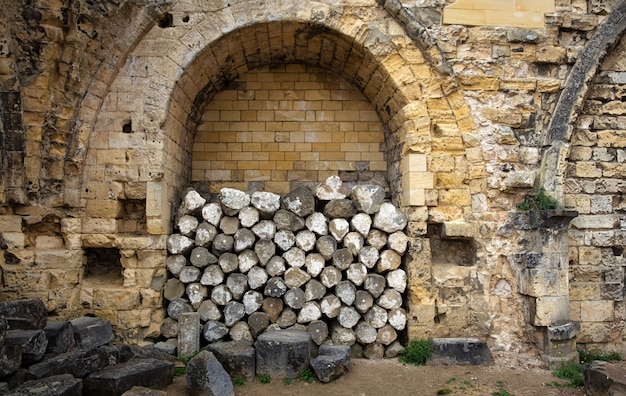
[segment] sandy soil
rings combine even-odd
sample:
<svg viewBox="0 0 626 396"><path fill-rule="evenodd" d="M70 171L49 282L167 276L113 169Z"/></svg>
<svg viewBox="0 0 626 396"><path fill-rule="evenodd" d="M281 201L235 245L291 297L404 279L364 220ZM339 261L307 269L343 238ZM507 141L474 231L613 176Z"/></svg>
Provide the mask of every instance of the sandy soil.
<svg viewBox="0 0 626 396"><path fill-rule="evenodd" d="M395 359L376 360L352 359L350 371L342 377L330 383L324 384L319 382L307 383L294 378L289 385L276 378L267 384L261 383L258 378L235 388L235 395L240 396L300 396L308 395L359 396L372 396L391 395L395 396L414 395L412 396L447 394L452 395L539 396L585 396L584 388L555 387L546 385L555 381L563 382L552 375L550 371L542 369L509 368L496 365L484 366L460 366L454 365L420 366L403 365ZM172 385L166 389L168 395L182 396L188 395L185 377L177 377Z"/></svg>

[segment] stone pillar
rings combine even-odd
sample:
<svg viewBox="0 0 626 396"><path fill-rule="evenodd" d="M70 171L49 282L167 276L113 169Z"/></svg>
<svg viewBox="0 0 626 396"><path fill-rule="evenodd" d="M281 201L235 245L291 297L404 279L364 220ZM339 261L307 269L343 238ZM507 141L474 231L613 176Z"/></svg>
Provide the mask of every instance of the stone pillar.
<svg viewBox="0 0 626 396"><path fill-rule="evenodd" d="M178 354L182 357L187 357L195 355L200 349L200 323L199 314L196 312L188 312L186 313L181 313L178 320L179 325L178 344Z"/></svg>
<svg viewBox="0 0 626 396"><path fill-rule="evenodd" d="M565 362L578 361L578 354L576 348L575 337L580 331L580 325L569 320L569 299L568 226L570 221L578 214L574 211L550 210L548 211L533 211L513 214L513 222L520 233L525 234L526 250L511 258L512 267L516 270L519 293L525 296L526 303L525 310L527 323L544 360L551 368L555 368Z"/></svg>

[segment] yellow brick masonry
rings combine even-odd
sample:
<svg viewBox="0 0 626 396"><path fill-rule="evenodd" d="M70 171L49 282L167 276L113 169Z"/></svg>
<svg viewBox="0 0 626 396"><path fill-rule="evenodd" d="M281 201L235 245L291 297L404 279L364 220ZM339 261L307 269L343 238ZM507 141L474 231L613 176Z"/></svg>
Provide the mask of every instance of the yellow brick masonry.
<svg viewBox="0 0 626 396"><path fill-rule="evenodd" d="M534 28L544 28L544 14L555 12L555 5L554 0L458 0L445 8L443 18L444 24L459 24L481 26L485 25L496 26L504 26Z"/></svg>
<svg viewBox="0 0 626 396"><path fill-rule="evenodd" d="M223 90L212 100L204 114L194 141L192 157L192 181L211 181L211 190L217 191L224 186L233 186L252 181L264 181L266 190L289 192L291 180L321 181L330 175L343 171L356 171L356 162L368 162L370 171L386 171L387 166L381 146L384 139L383 126L369 101L356 89L336 76L309 66L290 64L275 68L264 67L246 73L237 81L236 88Z"/></svg>

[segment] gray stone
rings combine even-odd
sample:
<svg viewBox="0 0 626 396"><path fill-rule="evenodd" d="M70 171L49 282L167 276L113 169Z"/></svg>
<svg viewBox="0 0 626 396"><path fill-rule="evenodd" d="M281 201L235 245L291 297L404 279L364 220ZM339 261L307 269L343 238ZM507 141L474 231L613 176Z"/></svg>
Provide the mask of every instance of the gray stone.
<svg viewBox="0 0 626 396"><path fill-rule="evenodd" d="M485 341L473 338L432 338L431 343L432 357L428 364L484 365L491 363L491 355L488 347Z"/></svg>
<svg viewBox="0 0 626 396"><path fill-rule="evenodd" d="M374 216L373 226L387 233L392 233L397 231L401 231L406 227L408 220L406 216L396 207L390 203L384 202Z"/></svg>
<svg viewBox="0 0 626 396"><path fill-rule="evenodd" d="M254 246L254 251L256 254L260 264L264 267L269 261L276 253L276 246L273 241L267 240L259 240Z"/></svg>
<svg viewBox="0 0 626 396"><path fill-rule="evenodd" d="M250 205L251 198L248 194L242 191L230 188L222 188L220 191L219 198L222 208L223 212L228 216L233 216L237 214L239 210Z"/></svg>
<svg viewBox="0 0 626 396"><path fill-rule="evenodd" d="M23 299L20 300L0 302L0 318L6 319L10 330L38 330L42 329L46 326L48 313L43 301L36 299Z"/></svg>
<svg viewBox="0 0 626 396"><path fill-rule="evenodd" d="M273 221L275 225L278 230L288 230L293 232L297 232L305 227L305 222L304 218L284 209L279 209L274 216Z"/></svg>
<svg viewBox="0 0 626 396"><path fill-rule="evenodd" d="M239 263L238 256L232 253L224 253L219 256L218 261L220 267L224 273L229 273L233 272L238 269Z"/></svg>
<svg viewBox="0 0 626 396"><path fill-rule="evenodd" d="M192 356L200 350L200 315L196 312L187 312L180 315L178 319L179 326L178 343L178 350L181 356Z"/></svg>
<svg viewBox="0 0 626 396"><path fill-rule="evenodd" d="M270 297L282 297L286 292L288 288L283 279L279 277L272 277L267 283L264 289L264 295Z"/></svg>
<svg viewBox="0 0 626 396"><path fill-rule="evenodd" d="M355 294L355 298L354 305L358 312L362 314L366 313L369 309L373 306L374 300L371 294L364 290L358 290Z"/></svg>
<svg viewBox="0 0 626 396"><path fill-rule="evenodd" d="M386 289L381 296L377 299L377 304L383 308L390 310L400 308L402 304L402 296L399 292L394 289Z"/></svg>
<svg viewBox="0 0 626 396"><path fill-rule="evenodd" d="M188 215L184 215L179 218L177 222L177 226L180 233L181 234L190 238L193 238L197 229L199 222L197 218L193 216Z"/></svg>
<svg viewBox="0 0 626 396"><path fill-rule="evenodd" d="M22 354L20 346L16 345L2 345L0 348L0 377L4 377L9 375L15 372L20 366L22 362Z"/></svg>
<svg viewBox="0 0 626 396"><path fill-rule="evenodd" d="M318 253L322 255L325 260L329 260L332 259L332 254L336 251L337 247L337 242L332 236L324 235L317 239L316 245L316 249Z"/></svg>
<svg viewBox="0 0 626 396"><path fill-rule="evenodd" d="M52 354L58 354L65 353L72 349L75 345L73 329L70 321L48 321L44 330L48 340L46 352Z"/></svg>
<svg viewBox="0 0 626 396"><path fill-rule="evenodd" d="M218 261L217 257L210 253L207 248L201 247L196 247L191 251L189 259L192 265L199 268L204 268L210 265L216 264Z"/></svg>
<svg viewBox="0 0 626 396"><path fill-rule="evenodd" d="M377 339L376 337L376 342L386 346L397 340L397 332L391 325L387 324L378 329Z"/></svg>
<svg viewBox="0 0 626 396"><path fill-rule="evenodd" d="M249 288L254 290L258 289L262 287L266 284L269 277L267 273L262 267L254 266L249 270L247 274Z"/></svg>
<svg viewBox="0 0 626 396"><path fill-rule="evenodd" d="M305 256L305 264L308 274L312 277L317 277L321 273L325 266L326 261L322 255L318 253L311 253Z"/></svg>
<svg viewBox="0 0 626 396"><path fill-rule="evenodd" d="M377 263L376 269L378 273L381 273L394 270L400 266L401 262L401 256L393 250L385 250L380 253L380 257Z"/></svg>
<svg viewBox="0 0 626 396"><path fill-rule="evenodd" d="M224 336L228 334L229 330L223 323L216 321L207 321L203 328L203 336L208 343L215 342L221 340Z"/></svg>
<svg viewBox="0 0 626 396"><path fill-rule="evenodd" d="M365 321L373 327L378 329L383 327L387 323L388 315L387 311L377 305L373 305L370 309L365 315Z"/></svg>
<svg viewBox="0 0 626 396"><path fill-rule="evenodd" d="M305 252L299 248L293 247L287 251L283 253L282 257L285 259L286 263L290 266L299 268L305 265Z"/></svg>
<svg viewBox="0 0 626 396"><path fill-rule="evenodd" d="M354 331L350 329L345 328L340 325L335 323L332 327L331 338L334 345L342 345L351 346L356 343L356 336Z"/></svg>
<svg viewBox="0 0 626 396"><path fill-rule="evenodd" d="M295 236L293 232L289 230L278 230L274 237L274 241L277 246L282 250L286 252L290 249L295 245Z"/></svg>
<svg viewBox="0 0 626 396"><path fill-rule="evenodd" d="M233 236L221 233L221 234L216 235L213 241L212 246L212 251L214 255L219 256L225 253L232 251L234 246L234 240Z"/></svg>
<svg viewBox="0 0 626 396"><path fill-rule="evenodd" d="M349 250L354 256L358 256L359 252L360 252L364 245L364 238L360 233L356 232L350 232L343 238L343 246Z"/></svg>
<svg viewBox="0 0 626 396"><path fill-rule="evenodd" d="M253 233L260 239L273 240L276 232L276 225L273 221L267 220L262 220L254 226L252 228Z"/></svg>
<svg viewBox="0 0 626 396"><path fill-rule="evenodd" d="M248 279L245 274L237 273L233 273L228 276L226 281L226 285L229 290L231 294L233 299L240 301L245 293L249 290L248 283Z"/></svg>
<svg viewBox="0 0 626 396"><path fill-rule="evenodd" d="M318 212L314 212L306 218L305 223L308 230L314 233L319 236L328 235L328 220L324 214Z"/></svg>
<svg viewBox="0 0 626 396"><path fill-rule="evenodd" d="M46 352L46 348L48 345L48 339L46 336L46 332L42 330L13 330L7 332L6 338L4 340L4 345L8 346L11 345L18 345L22 351L22 363L31 364L35 363L41 360L41 359Z"/></svg>
<svg viewBox="0 0 626 396"><path fill-rule="evenodd" d="M133 359L127 362L110 366L104 369L89 375L83 382L83 392L89 395L100 396L121 394L135 386L141 386L150 388L163 389L172 382L174 373L174 363L155 359Z"/></svg>
<svg viewBox="0 0 626 396"><path fill-rule="evenodd" d="M389 286L401 293L405 293L404 292L407 286L407 276L405 271L401 269L397 269L387 273L386 279Z"/></svg>
<svg viewBox="0 0 626 396"><path fill-rule="evenodd" d="M232 382L228 374L222 365L212 352L204 350L192 358L187 365L187 387L191 396L224 396L235 395Z"/></svg>
<svg viewBox="0 0 626 396"><path fill-rule="evenodd" d="M404 347L402 345L399 341L396 341L392 343L392 344L385 348L385 352L384 357L387 358L396 358L400 356L404 351Z"/></svg>
<svg viewBox="0 0 626 396"><path fill-rule="evenodd" d="M314 212L315 208L315 197L312 191L308 187L302 186L291 191L282 198L282 203L285 208L296 215L304 218Z"/></svg>
<svg viewBox="0 0 626 396"><path fill-rule="evenodd" d="M347 197L349 193L347 186L344 186L342 181L338 176L334 175L329 177L323 182L318 185L315 192L316 197L321 200L329 201L335 199L343 199Z"/></svg>
<svg viewBox="0 0 626 396"><path fill-rule="evenodd" d="M194 310L188 300L182 298L178 298L170 301L168 305L167 310L168 316L174 319L174 320L178 320L179 317L182 313L193 312Z"/></svg>
<svg viewBox="0 0 626 396"><path fill-rule="evenodd" d="M213 225L205 221L198 225L195 236L195 245L201 247L206 247L211 244L218 233L217 228Z"/></svg>
<svg viewBox="0 0 626 396"><path fill-rule="evenodd" d="M202 216L204 220L215 227L217 227L219 224L223 215L222 207L217 203L207 203L202 209Z"/></svg>
<svg viewBox="0 0 626 396"><path fill-rule="evenodd" d="M330 294L325 296L322 300L320 304L320 308L323 314L327 317L331 319L335 318L339 313L341 306L341 302L337 296L333 294Z"/></svg>
<svg viewBox="0 0 626 396"><path fill-rule="evenodd" d="M626 370L614 364L603 361L594 361L583 366L584 383L586 394L590 396L620 395L621 396L626 395Z"/></svg>
<svg viewBox="0 0 626 396"><path fill-rule="evenodd" d="M262 309L268 316L268 317L272 323L275 323L278 319L283 309L283 302L280 298L269 297L264 300L262 305Z"/></svg>
<svg viewBox="0 0 626 396"><path fill-rule="evenodd" d="M284 274L284 279L285 285L289 288L297 288L302 286L308 282L311 278L307 272L301 270L300 268L292 267L287 270Z"/></svg>
<svg viewBox="0 0 626 396"><path fill-rule="evenodd" d="M205 300L208 295L208 288L200 283L189 283L186 288L186 294L188 299L194 310L197 310L200 304Z"/></svg>
<svg viewBox="0 0 626 396"><path fill-rule="evenodd" d="M388 236L387 245L388 243L389 248L396 252L397 254L402 255L406 252L409 240L408 236L401 231L397 231Z"/></svg>
<svg viewBox="0 0 626 396"><path fill-rule="evenodd" d="M338 284L341 280L342 276L341 271L335 267L330 266L325 268L320 275L320 279L323 285L329 288L333 287Z"/></svg>
<svg viewBox="0 0 626 396"><path fill-rule="evenodd" d="M316 320L320 319L322 315L322 312L319 304L315 301L307 301L303 306L298 315L297 322L301 324L306 324Z"/></svg>
<svg viewBox="0 0 626 396"><path fill-rule="evenodd" d="M281 313L281 314L276 322L277 325L282 329L291 327L297 323L297 316L295 312L290 308L285 308Z"/></svg>
<svg viewBox="0 0 626 396"><path fill-rule="evenodd" d="M301 309L305 301L305 293L299 288L293 288L285 293L284 298L286 305L293 309Z"/></svg>
<svg viewBox="0 0 626 396"><path fill-rule="evenodd" d="M315 279L311 279L306 285L304 295L305 301L321 300L325 296L327 288L321 283Z"/></svg>
<svg viewBox="0 0 626 396"><path fill-rule="evenodd" d="M129 390L123 393L122 396L167 396L167 392L160 390L156 390L145 387L138 386L134 386Z"/></svg>
<svg viewBox="0 0 626 396"><path fill-rule="evenodd" d="M235 235L239 229L240 225L238 217L230 216L224 216L220 221L219 225L219 229L226 235Z"/></svg>
<svg viewBox="0 0 626 396"><path fill-rule="evenodd" d="M270 321L269 316L264 312L255 312L248 316L248 325L251 332L254 337L258 337L264 330L268 328Z"/></svg>
<svg viewBox="0 0 626 396"><path fill-rule="evenodd" d="M326 322L322 320L314 320L307 325L306 330L311 336L311 338L317 345L321 345L327 340L329 333L328 326Z"/></svg>
<svg viewBox="0 0 626 396"><path fill-rule="evenodd" d="M256 352L256 370L258 374L267 374L273 379L298 378L303 371L309 366L310 360L310 345L311 339L310 334L304 331L292 330L282 330L278 331L267 331L259 336L255 342Z"/></svg>
<svg viewBox="0 0 626 396"><path fill-rule="evenodd" d="M338 323L343 327L350 329L357 325L362 316L357 312L355 308L350 306L342 306L340 309L339 314L337 318Z"/></svg>
<svg viewBox="0 0 626 396"><path fill-rule="evenodd" d="M173 338L178 336L178 321L172 318L168 317L163 320L163 322L160 327L160 331L163 336L167 338Z"/></svg>
<svg viewBox="0 0 626 396"><path fill-rule="evenodd" d="M222 314L219 308L213 301L209 300L204 300L200 305L197 310L200 316L200 320L203 322L206 322L210 320L214 320L216 321L222 319Z"/></svg>
<svg viewBox="0 0 626 396"><path fill-rule="evenodd" d="M260 216L259 212L256 208L252 207L246 207L239 210L238 216L240 223L242 227L250 228L254 226L260 220Z"/></svg>
<svg viewBox="0 0 626 396"><path fill-rule="evenodd" d="M256 372L256 353L254 348L248 343L240 341L224 342L211 344L206 348L213 353L224 369L232 378L245 378L248 380L253 380Z"/></svg>
<svg viewBox="0 0 626 396"><path fill-rule="evenodd" d="M405 329L407 321L407 315L406 311L402 308L397 308L389 311L388 314L388 321L391 326L396 330L401 331Z"/></svg>
<svg viewBox="0 0 626 396"><path fill-rule="evenodd" d="M169 272L171 272L173 276L178 276L183 268L187 265L187 261L184 255L176 254L178 255L171 255L167 257L166 262L166 266Z"/></svg>
<svg viewBox="0 0 626 396"><path fill-rule="evenodd" d="M370 231L372 223L372 219L368 214L362 213L358 213L351 219L350 223L353 229L357 232L361 234L364 238L367 237Z"/></svg>
<svg viewBox="0 0 626 396"><path fill-rule="evenodd" d="M367 267L360 263L351 263L346 273L347 279L353 283L357 286L361 286L364 282L367 275Z"/></svg>
<svg viewBox="0 0 626 396"><path fill-rule="evenodd" d="M338 242L342 241L344 236L350 231L350 223L345 219L332 219L328 225L328 231L333 238Z"/></svg>
<svg viewBox="0 0 626 396"><path fill-rule="evenodd" d="M252 231L246 228L243 228L236 231L234 235L234 248L235 252L239 252L243 251L247 249L253 248L256 238Z"/></svg>
<svg viewBox="0 0 626 396"><path fill-rule="evenodd" d="M251 203L260 213L261 217L266 218L271 218L278 209L280 208L281 200L279 195L274 193L261 191L257 191L252 194L251 199Z"/></svg>
<svg viewBox="0 0 626 396"><path fill-rule="evenodd" d="M41 379L31 380L24 382L5 395L10 396L54 396L58 395L63 396L83 396L83 382L79 379L75 378L69 374L62 374Z"/></svg>
<svg viewBox="0 0 626 396"><path fill-rule="evenodd" d="M325 205L324 210L324 214L327 218L332 219L349 219L353 217L356 213L356 209L355 205L353 201L348 199L333 199Z"/></svg>
<svg viewBox="0 0 626 396"><path fill-rule="evenodd" d="M358 342L365 345L375 342L379 331L372 326L366 322L361 322L356 325L355 334Z"/></svg>
<svg viewBox="0 0 626 396"><path fill-rule="evenodd" d="M115 338L110 322L101 318L84 316L75 319L71 321L74 332L74 337L76 341L77 347L87 349L93 348L107 344Z"/></svg>
<svg viewBox="0 0 626 396"><path fill-rule="evenodd" d="M253 290L248 290L244 295L242 299L244 306L246 314L249 315L257 311L261 308L263 301L263 296L260 292Z"/></svg>
<svg viewBox="0 0 626 396"><path fill-rule="evenodd" d="M252 335L251 330L246 322L241 321L236 323L230 328L229 332L229 336L231 340L236 341L246 342L250 344L254 341L254 337Z"/></svg>
<svg viewBox="0 0 626 396"><path fill-rule="evenodd" d="M302 230L297 233L295 242L297 247L298 247L304 251L308 252L314 249L316 241L316 237L314 233L308 230Z"/></svg>
<svg viewBox="0 0 626 396"><path fill-rule="evenodd" d="M353 260L353 256L349 249L344 248L335 250L332 255L332 264L340 270L347 270L352 262Z"/></svg>
<svg viewBox="0 0 626 396"><path fill-rule="evenodd" d="M224 306L230 301L232 300L233 296L229 289L226 285L222 284L214 287L211 293L211 301L220 306Z"/></svg>
<svg viewBox="0 0 626 396"><path fill-rule="evenodd" d="M154 348L163 351L163 352L169 354L167 355L177 356L177 353L178 349L176 344L171 342L168 342L160 341L154 344Z"/></svg>
<svg viewBox="0 0 626 396"><path fill-rule="evenodd" d="M51 357L29 367L28 374L33 378L39 379L61 374L70 374L74 377L79 378L83 378L91 373L102 369L109 365L109 355L101 348L93 349L81 349L61 354Z"/></svg>
<svg viewBox="0 0 626 396"><path fill-rule="evenodd" d="M180 206L178 211L178 215L181 216L192 214L199 212L202 208L206 201L197 191L193 190L189 190L185 195Z"/></svg>
<svg viewBox="0 0 626 396"><path fill-rule="evenodd" d="M382 359L384 356L385 348L382 344L378 343L373 343L366 345L363 351L363 354L365 358L373 360L378 359Z"/></svg>
<svg viewBox="0 0 626 396"><path fill-rule="evenodd" d="M311 360L310 364L318 379L322 382L327 383L336 379L348 372L350 364L350 346L332 345L320 345L319 356Z"/></svg>
<svg viewBox="0 0 626 396"><path fill-rule="evenodd" d="M341 281L336 285L335 289L335 293L342 303L348 306L350 306L354 303L356 295L356 286L349 281Z"/></svg>
<svg viewBox="0 0 626 396"><path fill-rule="evenodd" d="M166 244L167 249L170 254L175 255L181 254L182 255L189 253L193 249L195 245L195 241L192 239L180 234L172 234L167 237Z"/></svg>
<svg viewBox="0 0 626 396"><path fill-rule="evenodd" d="M366 239L368 244L378 250L384 249L383 248L387 243L387 238L388 240L387 234L380 230L375 229L370 231Z"/></svg>
<svg viewBox="0 0 626 396"><path fill-rule="evenodd" d="M225 325L230 327L240 320L245 316L245 308L243 304L236 301L231 301L226 304L224 311L224 321Z"/></svg>
<svg viewBox="0 0 626 396"><path fill-rule="evenodd" d="M366 268L372 269L377 263L379 259L380 255L379 250L372 246L364 246L359 250L358 258L359 262L363 264Z"/></svg>
<svg viewBox="0 0 626 396"><path fill-rule="evenodd" d="M385 192L383 188L377 185L357 185L352 190L350 195L355 204L355 205L358 210L368 214L374 214L379 210L385 198Z"/></svg>
<svg viewBox="0 0 626 396"><path fill-rule="evenodd" d="M181 282L186 284L199 281L200 278L202 273L200 269L196 267L192 266L185 266L181 271L179 275L179 279Z"/></svg>
<svg viewBox="0 0 626 396"><path fill-rule="evenodd" d="M185 290L185 285L179 280L175 278L169 278L165 284L163 290L163 294L164 298L170 301L179 298L183 297Z"/></svg>
<svg viewBox="0 0 626 396"><path fill-rule="evenodd" d="M378 298L382 294L385 289L386 283L385 277L381 275L377 274L368 274L364 282L364 287L374 298Z"/></svg>
<svg viewBox="0 0 626 396"><path fill-rule="evenodd" d="M280 276L284 273L286 268L285 264L285 260L281 257L275 256L270 259L266 265L266 270L269 276L274 277Z"/></svg>
<svg viewBox="0 0 626 396"><path fill-rule="evenodd" d="M216 286L224 282L224 273L220 265L214 264L208 266L204 269L203 273L200 279L200 284L207 286Z"/></svg>

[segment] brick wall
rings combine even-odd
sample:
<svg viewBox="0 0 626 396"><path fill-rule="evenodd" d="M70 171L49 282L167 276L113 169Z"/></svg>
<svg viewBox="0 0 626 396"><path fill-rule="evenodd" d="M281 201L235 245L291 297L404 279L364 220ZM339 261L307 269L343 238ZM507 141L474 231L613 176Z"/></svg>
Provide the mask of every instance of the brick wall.
<svg viewBox="0 0 626 396"><path fill-rule="evenodd" d="M458 0L444 9L443 20L445 24L482 25L523 27L530 28L544 28L544 14L555 12L555 5L553 0Z"/></svg>
<svg viewBox="0 0 626 396"><path fill-rule="evenodd" d="M259 189L281 193L289 192L295 182L324 181L328 176L341 174L345 178L354 173L352 180L373 178L377 174L384 177L387 167L382 146L384 138L383 127L370 102L354 87L333 74L314 67L296 64L289 64L273 67L263 67L249 72L216 95L204 113L194 141L192 157L192 182L207 184L211 192L215 193L225 186L247 190L253 182Z"/></svg>

